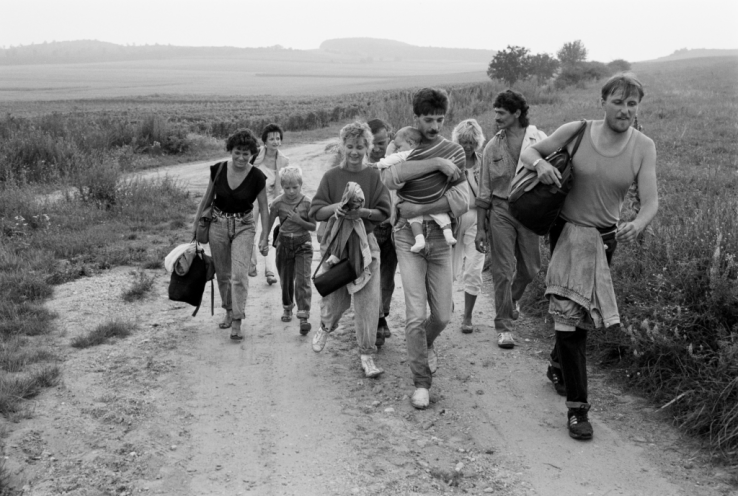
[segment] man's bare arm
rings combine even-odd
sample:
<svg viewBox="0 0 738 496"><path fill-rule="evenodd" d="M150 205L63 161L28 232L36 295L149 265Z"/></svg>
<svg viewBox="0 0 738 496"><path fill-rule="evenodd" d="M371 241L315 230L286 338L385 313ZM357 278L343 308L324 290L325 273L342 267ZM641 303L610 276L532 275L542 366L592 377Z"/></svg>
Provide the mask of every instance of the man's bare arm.
<svg viewBox="0 0 738 496"><path fill-rule="evenodd" d="M654 142L649 142L650 147L646 151L637 177L638 189L641 201L641 208L636 218L632 221L619 226L616 239L623 242L632 242L643 232L655 216L658 210L658 197L656 171L656 152Z"/></svg>

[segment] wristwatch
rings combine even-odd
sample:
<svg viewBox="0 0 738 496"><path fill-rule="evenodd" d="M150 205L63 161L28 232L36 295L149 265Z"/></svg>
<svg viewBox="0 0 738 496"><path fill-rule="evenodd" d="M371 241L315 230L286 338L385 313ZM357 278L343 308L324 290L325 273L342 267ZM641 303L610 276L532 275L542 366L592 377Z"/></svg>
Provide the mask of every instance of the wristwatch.
<svg viewBox="0 0 738 496"><path fill-rule="evenodd" d="M544 160L543 158L539 158L535 160L532 165L532 168L535 170L538 163Z"/></svg>

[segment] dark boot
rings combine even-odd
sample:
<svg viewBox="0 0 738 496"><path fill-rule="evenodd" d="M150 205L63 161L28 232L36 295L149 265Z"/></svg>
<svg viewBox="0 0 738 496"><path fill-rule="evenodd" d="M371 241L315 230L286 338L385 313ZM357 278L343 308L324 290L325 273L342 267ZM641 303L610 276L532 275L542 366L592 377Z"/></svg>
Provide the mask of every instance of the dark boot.
<svg viewBox="0 0 738 496"><path fill-rule="evenodd" d="M588 412L590 408L590 405L586 404L576 408L569 408L567 415L568 419L568 428L570 437L579 440L590 440L593 436L593 429L588 418Z"/></svg>

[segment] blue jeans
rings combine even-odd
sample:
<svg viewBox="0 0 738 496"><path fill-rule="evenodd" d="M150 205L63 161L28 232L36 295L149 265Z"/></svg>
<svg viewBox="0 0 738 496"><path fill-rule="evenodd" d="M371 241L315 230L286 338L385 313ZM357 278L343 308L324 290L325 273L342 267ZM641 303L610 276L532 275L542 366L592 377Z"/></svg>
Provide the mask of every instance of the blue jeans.
<svg viewBox="0 0 738 496"><path fill-rule="evenodd" d="M410 365L415 387L431 388L432 378L428 362L428 349L449 322L452 310L452 300L453 282L451 247L447 244L441 229L434 221L423 221L423 229L426 242L425 248L420 253L411 253L410 248L416 243L410 226L405 220L400 220L400 225L394 233L395 245L405 297L406 311L406 341ZM430 306L430 316L426 311Z"/></svg>
<svg viewBox="0 0 738 496"><path fill-rule="evenodd" d="M374 233L380 248L381 258L380 270L381 280L381 305L379 314L380 318L389 316L392 295L395 288L395 275L398 263L394 245L392 239L392 226L381 224L375 227Z"/></svg>
<svg viewBox="0 0 738 496"><path fill-rule="evenodd" d="M292 236L285 234L280 234L277 241L276 252L276 265L282 290L282 303L284 308L291 310L297 302L298 318L309 318L311 299L311 267L313 251L310 233L305 232Z"/></svg>
<svg viewBox="0 0 738 496"><path fill-rule="evenodd" d="M245 309L248 292L248 275L255 234L255 226L252 214L240 219L228 218L223 216L213 215L209 231L209 242L212 256L215 267L218 286L223 308L227 310L232 310L234 319L240 320L245 318Z"/></svg>

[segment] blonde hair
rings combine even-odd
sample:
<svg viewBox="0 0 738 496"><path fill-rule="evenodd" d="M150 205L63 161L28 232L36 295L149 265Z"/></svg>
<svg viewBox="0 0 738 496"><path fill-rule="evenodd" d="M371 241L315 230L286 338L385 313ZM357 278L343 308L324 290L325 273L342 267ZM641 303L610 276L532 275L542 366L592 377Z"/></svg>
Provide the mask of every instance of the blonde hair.
<svg viewBox="0 0 738 496"><path fill-rule="evenodd" d="M422 140L422 135L419 130L410 126L406 126L397 131L395 138L399 138L406 141L412 141L416 145L420 144Z"/></svg>
<svg viewBox="0 0 738 496"><path fill-rule="evenodd" d="M460 122L452 131L452 141L458 143L462 140L469 140L475 143L475 151L479 152L483 147L485 139L482 129L478 122L474 119L467 119Z"/></svg>
<svg viewBox="0 0 738 496"><path fill-rule="evenodd" d="M280 183L282 186L286 182L293 180L297 181L301 186L303 183L303 178L302 171L300 167L296 165L290 165L279 170Z"/></svg>
<svg viewBox="0 0 738 496"><path fill-rule="evenodd" d="M367 123L356 121L355 122L348 124L341 129L340 136L342 146L346 144L347 140L352 139L362 139L365 141L367 149L367 154L370 153L373 147L373 140L374 138L370 128Z"/></svg>

